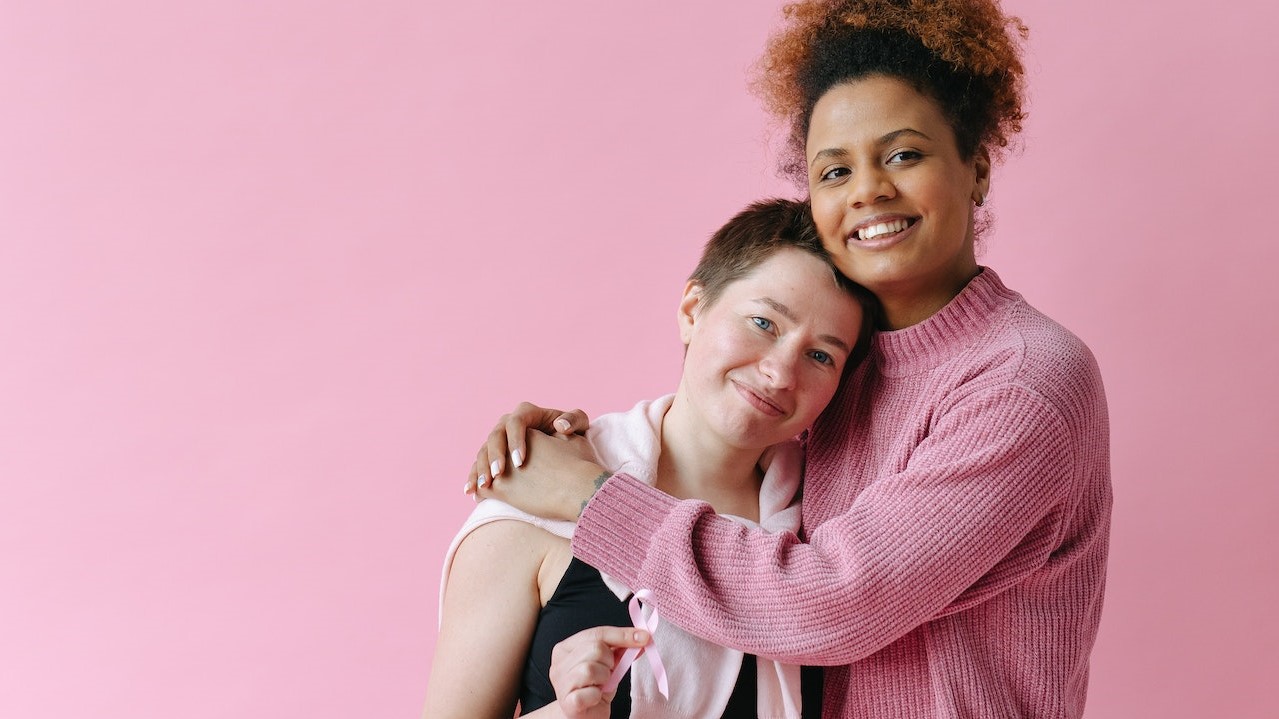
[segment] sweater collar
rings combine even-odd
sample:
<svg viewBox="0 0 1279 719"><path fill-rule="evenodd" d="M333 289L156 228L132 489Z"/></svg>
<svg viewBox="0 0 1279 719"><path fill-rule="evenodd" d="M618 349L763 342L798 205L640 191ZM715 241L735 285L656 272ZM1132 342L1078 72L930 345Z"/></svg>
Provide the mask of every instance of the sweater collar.
<svg viewBox="0 0 1279 719"><path fill-rule="evenodd" d="M982 338L995 323L1001 308L1020 299L1020 295L1006 287L992 269L983 267L961 292L939 311L924 321L900 330L878 332L874 337L872 355L880 373L889 376L900 376L937 367Z"/></svg>

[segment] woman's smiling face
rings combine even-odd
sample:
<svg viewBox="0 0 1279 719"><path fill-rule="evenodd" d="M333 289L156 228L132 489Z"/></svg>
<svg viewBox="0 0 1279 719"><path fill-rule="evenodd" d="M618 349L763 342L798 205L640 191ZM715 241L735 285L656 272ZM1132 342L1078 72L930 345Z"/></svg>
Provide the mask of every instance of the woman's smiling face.
<svg viewBox="0 0 1279 719"><path fill-rule="evenodd" d="M707 305L699 288L690 282L679 310L681 337L688 347L676 402L690 408L698 431L718 437L728 447L761 449L790 438L807 429L833 397L858 336L863 312L854 297L836 284L833 271L826 262L806 252L787 247L778 251L745 276L728 284L717 299Z"/></svg>
<svg viewBox="0 0 1279 719"><path fill-rule="evenodd" d="M813 216L822 241L843 274L876 293L883 303L890 327L899 328L925 319L951 300L977 272L973 240L973 204L988 193L990 163L983 151L967 161L960 156L953 131L936 102L900 79L876 75L832 86L815 104L810 120L806 151Z"/></svg>

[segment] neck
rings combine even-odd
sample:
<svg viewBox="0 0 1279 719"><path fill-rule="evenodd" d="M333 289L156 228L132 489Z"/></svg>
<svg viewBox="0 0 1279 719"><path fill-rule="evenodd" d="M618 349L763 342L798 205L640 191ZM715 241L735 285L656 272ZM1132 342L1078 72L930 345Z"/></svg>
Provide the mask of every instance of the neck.
<svg viewBox="0 0 1279 719"><path fill-rule="evenodd" d="M961 292L973 278L980 274L980 268L974 264L973 268L942 282L932 283L925 289L889 287L881 287L874 290L882 305L887 330L897 330L906 328L927 320L943 308Z"/></svg>
<svg viewBox="0 0 1279 719"><path fill-rule="evenodd" d="M717 513L737 515L758 522L760 485L762 477L758 464L764 449L731 447L702 421L680 392L676 396L662 423L661 444L657 475L657 488L679 499L697 499L708 502Z"/></svg>

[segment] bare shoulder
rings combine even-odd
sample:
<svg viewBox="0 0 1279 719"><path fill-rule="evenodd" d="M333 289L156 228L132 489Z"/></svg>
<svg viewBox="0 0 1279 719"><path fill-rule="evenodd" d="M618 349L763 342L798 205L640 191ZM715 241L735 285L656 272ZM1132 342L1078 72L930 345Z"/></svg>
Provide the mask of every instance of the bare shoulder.
<svg viewBox="0 0 1279 719"><path fill-rule="evenodd" d="M508 587L513 581L527 586L536 594L539 606L545 606L558 586L568 567L572 557L570 541L531 524L514 519L501 519L484 524L471 531L458 546L449 575L449 586L458 581L473 583L501 582Z"/></svg>
<svg viewBox="0 0 1279 719"><path fill-rule="evenodd" d="M563 540L536 526L515 519L497 519L471 529L459 544L449 567L441 609L441 626L427 694L425 717L511 717L515 710L521 673L536 625L539 608L538 577L546 557Z"/></svg>
<svg viewBox="0 0 1279 719"><path fill-rule="evenodd" d="M459 545L453 563L465 563L480 562L484 564L500 564L507 568L514 564L523 565L536 572L547 555L563 546L568 545L568 541L529 523L513 519L500 519L483 524L469 532Z"/></svg>

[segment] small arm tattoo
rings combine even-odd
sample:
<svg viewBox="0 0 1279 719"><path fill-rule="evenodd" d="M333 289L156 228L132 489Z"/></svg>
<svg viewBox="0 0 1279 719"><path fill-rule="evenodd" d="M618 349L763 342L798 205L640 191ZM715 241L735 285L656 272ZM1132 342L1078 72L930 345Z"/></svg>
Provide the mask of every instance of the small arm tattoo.
<svg viewBox="0 0 1279 719"><path fill-rule="evenodd" d="M604 471L594 479L594 486L590 496L583 500L579 509L578 515L579 519L594 493L598 491L603 485L612 475L609 471Z"/></svg>

